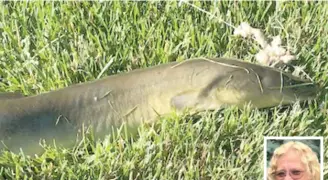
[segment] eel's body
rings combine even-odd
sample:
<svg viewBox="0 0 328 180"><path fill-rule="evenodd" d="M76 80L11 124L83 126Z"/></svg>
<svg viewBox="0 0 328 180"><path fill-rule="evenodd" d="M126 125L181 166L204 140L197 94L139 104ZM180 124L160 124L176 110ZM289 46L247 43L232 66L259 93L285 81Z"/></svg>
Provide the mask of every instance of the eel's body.
<svg viewBox="0 0 328 180"><path fill-rule="evenodd" d="M6 145L0 144L0 149L7 147L10 151L18 152L20 147L28 154L39 153L41 149L39 145L40 139L44 139L50 144L54 139L56 144L65 147L70 147L75 143L76 137L83 127L92 127L96 137L102 137L106 134L110 134L112 128L118 128L125 122L129 129L134 129L143 122L153 122L159 114L165 114L175 109L191 108L198 111L222 108L227 105L236 105L240 107L250 102L255 107L260 108L295 102L296 95L299 100L313 99L317 92L314 84L270 68L240 61L225 59L207 59L203 58L185 61L181 63L171 63L111 76L98 80L72 86L51 92L29 97L0 98L0 140ZM291 85L292 81L297 84L305 83L305 87L283 88L287 85Z"/></svg>

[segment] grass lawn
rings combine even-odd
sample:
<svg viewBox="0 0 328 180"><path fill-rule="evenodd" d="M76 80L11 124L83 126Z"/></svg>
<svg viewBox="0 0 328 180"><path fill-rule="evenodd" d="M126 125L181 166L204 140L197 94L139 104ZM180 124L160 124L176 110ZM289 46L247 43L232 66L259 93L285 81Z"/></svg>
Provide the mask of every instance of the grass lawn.
<svg viewBox="0 0 328 180"><path fill-rule="evenodd" d="M173 61L179 61L193 57L233 57L255 62L254 56L260 47L251 40L233 36L233 29L218 20L186 4L179 6L178 2L115 2L102 3L84 2L50 2L0 2L0 78L0 92L18 91L30 95L57 89L76 83L88 81L104 76ZM103 141L95 143L87 138L79 145L71 149L47 148L43 155L36 157L28 157L23 154L1 153L0 158L0 179L157 179L263 179L263 148L264 136L323 136L327 148L328 122L328 97L324 92L317 100L304 107L295 104L283 109L279 107L259 110L239 109L233 107L214 113L204 112L196 122L188 116L173 115L161 118L156 124L157 128L142 126L139 130L139 138L129 139L119 136L110 136ZM323 2L308 3L302 2L191 2L195 5L236 26L245 21L254 27L262 29L266 36L272 37L278 35L282 36L283 42L297 58L292 64L305 67L307 74L323 86L327 85L328 65L328 4ZM325 179L328 179L328 165L324 166ZM327 163L328 151L324 151L324 159ZM109 67L105 66L113 58L113 62Z"/></svg>

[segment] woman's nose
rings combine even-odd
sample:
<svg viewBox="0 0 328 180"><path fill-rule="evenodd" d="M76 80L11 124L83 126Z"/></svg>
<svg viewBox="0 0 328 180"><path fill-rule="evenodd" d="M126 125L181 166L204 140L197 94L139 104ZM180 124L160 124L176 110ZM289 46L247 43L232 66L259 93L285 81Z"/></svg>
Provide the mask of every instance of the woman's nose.
<svg viewBox="0 0 328 180"><path fill-rule="evenodd" d="M284 179L285 180L295 180L288 174L287 174Z"/></svg>

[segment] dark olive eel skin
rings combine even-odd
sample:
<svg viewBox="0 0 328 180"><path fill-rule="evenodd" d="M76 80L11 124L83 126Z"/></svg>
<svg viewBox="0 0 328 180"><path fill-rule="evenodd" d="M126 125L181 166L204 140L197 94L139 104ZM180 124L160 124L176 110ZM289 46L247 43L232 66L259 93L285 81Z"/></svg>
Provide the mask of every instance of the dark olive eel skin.
<svg viewBox="0 0 328 180"><path fill-rule="evenodd" d="M251 102L252 106L259 108L268 107L295 102L295 96L300 100L313 99L318 91L313 83L302 88L285 89L277 88L289 82L300 83L309 83L309 81L303 80L281 72L274 69L236 60L223 58L215 59L200 58L183 61L179 63L175 62L115 75L98 80L70 86L62 89L34 96L26 97L15 96L7 99L0 95L0 141L1 139L0 149L6 149L18 153L20 148L27 154L41 153L43 149L39 145L40 139L44 139L49 144L55 142L57 146L66 147L72 147L84 129L91 127L97 138L101 138L111 133L113 129L119 128L122 124L126 124L129 130L134 131L142 122L151 123L160 115L169 113L176 109L190 108L198 111L222 108L228 105L235 105L241 107L247 103Z"/></svg>

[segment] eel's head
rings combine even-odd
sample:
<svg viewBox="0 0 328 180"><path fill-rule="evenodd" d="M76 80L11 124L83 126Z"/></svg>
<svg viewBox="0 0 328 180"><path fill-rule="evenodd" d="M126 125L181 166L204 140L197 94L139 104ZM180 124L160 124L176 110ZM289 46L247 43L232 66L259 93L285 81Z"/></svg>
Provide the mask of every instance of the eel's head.
<svg viewBox="0 0 328 180"><path fill-rule="evenodd" d="M171 105L177 109L189 108L197 110L206 110L219 109L230 105L237 106L241 108L248 104L256 108L264 108L294 103L298 101L304 101L316 98L319 89L317 85L309 80L300 78L274 68L263 66L236 60L218 59L204 59L196 60L184 64L189 65L195 63L193 71L200 69L207 69L202 74L201 78L197 79L198 78L193 79L196 85L194 89L186 90L171 98Z"/></svg>
<svg viewBox="0 0 328 180"><path fill-rule="evenodd" d="M299 101L313 100L318 95L319 89L317 85L309 80L300 78L292 75L292 74L283 72L272 68L260 67L262 68L257 67L253 68L249 68L249 73L240 71L232 72L230 78L231 76L231 80L223 89L221 84L217 91L217 100L224 99L230 100L233 103L225 103L230 104L234 103L240 106L249 103L253 106L259 108L273 107L273 106L290 104Z"/></svg>
<svg viewBox="0 0 328 180"><path fill-rule="evenodd" d="M319 92L319 88L317 84L309 80L300 78L293 75L289 73L279 72L279 77L276 76L278 75L273 74L268 76L264 76L263 81L263 83L269 94L271 94L274 96L279 97L279 94L281 94L281 103L284 104L288 104L293 103L297 101L303 101L315 99L317 95Z"/></svg>

